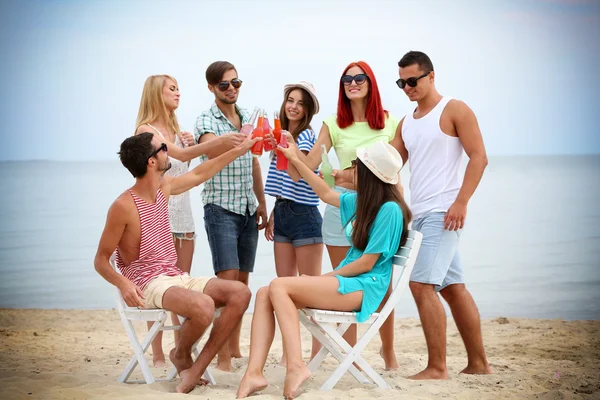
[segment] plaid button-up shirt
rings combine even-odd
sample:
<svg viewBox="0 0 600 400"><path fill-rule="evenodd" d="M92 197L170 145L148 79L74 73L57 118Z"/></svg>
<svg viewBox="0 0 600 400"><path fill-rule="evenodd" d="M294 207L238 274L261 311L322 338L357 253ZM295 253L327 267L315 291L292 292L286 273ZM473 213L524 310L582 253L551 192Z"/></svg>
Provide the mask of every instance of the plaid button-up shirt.
<svg viewBox="0 0 600 400"><path fill-rule="evenodd" d="M257 202L253 192L252 161L252 155L249 150L247 153L237 158L205 183L202 193L203 204L215 204L231 212L242 215L248 210L251 216L257 210ZM199 142L201 136L207 133L212 133L218 136L231 132L238 132L237 128L227 119L214 102L210 109L202 113L197 119L194 130L196 142ZM247 111L235 105L236 110L243 124L249 121L250 116ZM201 163L209 159L205 156L200 156Z"/></svg>

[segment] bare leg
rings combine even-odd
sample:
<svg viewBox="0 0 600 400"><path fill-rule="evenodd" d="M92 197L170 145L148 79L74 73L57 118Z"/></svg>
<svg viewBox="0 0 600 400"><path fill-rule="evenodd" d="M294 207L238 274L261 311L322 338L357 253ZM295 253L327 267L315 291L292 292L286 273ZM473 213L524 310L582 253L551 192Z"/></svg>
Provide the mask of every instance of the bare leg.
<svg viewBox="0 0 600 400"><path fill-rule="evenodd" d="M274 253L276 272L278 277L286 277L297 276L298 272L296 254L291 243L275 242L274 245ZM279 365L286 367L285 347L283 346L283 353Z"/></svg>
<svg viewBox="0 0 600 400"><path fill-rule="evenodd" d="M269 296L269 287L263 287L257 292L251 330L250 354L247 369L240 383L236 396L238 399L247 397L256 392L264 389L268 384L264 376L263 371L274 336L275 330L275 319Z"/></svg>
<svg viewBox="0 0 600 400"><path fill-rule="evenodd" d="M445 287L440 293L449 304L453 317L466 348L468 359L468 366L460 372L462 373L473 374L491 374L492 371L488 364L483 345L481 329L480 319L477 307L472 297L464 284L455 284Z"/></svg>
<svg viewBox="0 0 600 400"><path fill-rule="evenodd" d="M384 361L385 365L385 370L394 370L399 368L396 358L394 347L394 325L395 321L394 310L392 311L384 323L379 330L382 346L380 354ZM380 306L378 312L385 305L392 291L393 287L392 283L393 281L393 276L388 290Z"/></svg>
<svg viewBox="0 0 600 400"><path fill-rule="evenodd" d="M295 248L295 252L297 261L298 273L299 275L320 276L322 272L323 244L314 244L312 245L308 245ZM313 336L312 341L311 360L315 356L321 348L321 343Z"/></svg>
<svg viewBox="0 0 600 400"><path fill-rule="evenodd" d="M333 246L327 245L326 247L328 252L332 267L335 269L342 262L350 248L349 246ZM357 341L357 328L356 324L352 324L344 334L343 336L346 341L350 346L354 346Z"/></svg>
<svg viewBox="0 0 600 400"><path fill-rule="evenodd" d="M213 318L215 309L214 302L210 297L204 294L177 287L171 287L163 294L163 308L187 318L181 327L180 338L176 346L170 353L170 358L179 373L192 365L192 360L191 355L192 347L210 324Z"/></svg>
<svg viewBox="0 0 600 400"><path fill-rule="evenodd" d="M153 357L153 366L159 368L166 367L165 356L162 347L162 342L163 332L159 331L155 337L151 344ZM150 329L155 322L147 322L148 329Z"/></svg>
<svg viewBox="0 0 600 400"><path fill-rule="evenodd" d="M222 371L228 372L232 372L231 359L231 355L229 345L220 348L217 358L217 366L216 368ZM234 269L230 270L221 271L217 273L217 278L227 280L237 281L239 276L239 271Z"/></svg>
<svg viewBox="0 0 600 400"><path fill-rule="evenodd" d="M204 347L195 362L187 369L180 371L181 382L175 390L179 393L187 393L193 389L200 381L203 374L211 361L215 356L220 348L225 346L230 337L232 331L239 322L248 306L251 296L251 292L247 287L241 283L218 279L213 279L208 282L203 294L214 301L214 307L221 307L221 316L213 322L214 326ZM176 351L181 346L187 345L184 329L187 319L182 328L181 336Z"/></svg>
<svg viewBox="0 0 600 400"><path fill-rule="evenodd" d="M435 290L434 285L411 282L409 285L417 306L426 341L428 352L428 364L426 369L415 375L409 377L409 379L448 379L448 374L446 364L446 316L441 302Z"/></svg>
<svg viewBox="0 0 600 400"><path fill-rule="evenodd" d="M184 240L174 239L174 242L177 255L177 261L176 266L181 270L189 274L191 270L192 263L194 251L195 242L194 237L194 232L184 234L188 239Z"/></svg>
<svg viewBox="0 0 600 400"><path fill-rule="evenodd" d="M242 358L240 347L240 339L241 333L242 321L242 319L234 330L229 342L229 348L230 354L232 358ZM239 271L238 277L238 281L242 283L248 287L249 281L249 273L247 272Z"/></svg>
<svg viewBox="0 0 600 400"><path fill-rule="evenodd" d="M174 238L174 242L177 255L177 261L176 266L181 270L189 274L191 270L194 248L195 241L193 240L194 236L193 232L184 234L191 240L183 240ZM172 313L171 315L172 325L180 325L179 320L176 314ZM175 345L179 338L179 330L174 331Z"/></svg>
<svg viewBox="0 0 600 400"><path fill-rule="evenodd" d="M269 290L270 297L282 335L286 350L287 368L283 394L288 399L295 398L300 385L312 375L303 362L300 344L300 332L297 308L309 307L345 311L351 311L360 308L362 301L362 291L343 295L338 292L339 282L334 276L319 276L317 277L301 277L277 278L270 283Z"/></svg>

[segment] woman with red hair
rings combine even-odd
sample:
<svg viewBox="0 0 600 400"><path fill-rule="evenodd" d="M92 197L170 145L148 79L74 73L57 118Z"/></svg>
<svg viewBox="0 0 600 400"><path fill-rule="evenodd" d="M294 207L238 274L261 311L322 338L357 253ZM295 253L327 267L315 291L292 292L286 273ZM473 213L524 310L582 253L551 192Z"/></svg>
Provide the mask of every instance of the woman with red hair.
<svg viewBox="0 0 600 400"><path fill-rule="evenodd" d="M310 168L315 169L321 164L322 145L325 145L327 152L333 147L339 160L340 170L349 169L356 158L356 149L370 146L379 141L390 142L394 137L399 121L383 109L382 103L375 76L370 66L365 61L357 61L350 64L345 68L340 79L337 113L324 120L317 142L308 154L298 154L298 158ZM351 246L343 230L339 208L327 205L324 213L322 229L323 239L329 255L332 267L336 267L342 262ZM385 362L386 370L398 368L393 345L394 329L394 317L393 312L380 330L382 345L381 354ZM335 190L340 193L355 192L355 186L353 182L336 182ZM346 331L344 338L352 345L356 344L357 336L356 325ZM300 179L298 172L290 162L288 173L295 181Z"/></svg>

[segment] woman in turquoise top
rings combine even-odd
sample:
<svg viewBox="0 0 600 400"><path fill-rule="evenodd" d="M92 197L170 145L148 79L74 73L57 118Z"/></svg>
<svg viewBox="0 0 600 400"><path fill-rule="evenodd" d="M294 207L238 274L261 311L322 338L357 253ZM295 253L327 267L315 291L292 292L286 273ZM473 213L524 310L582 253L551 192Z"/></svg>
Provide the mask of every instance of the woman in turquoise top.
<svg viewBox="0 0 600 400"><path fill-rule="evenodd" d="M268 386L263 371L275 331L275 316L281 330L287 361L283 395L289 399L294 398L299 386L312 375L302 360L299 320L297 309L306 307L339 311L357 311L357 321L364 321L380 307L391 282L392 268L392 258L407 236L407 227L412 216L397 186L402 160L395 148L383 141L378 142L366 149L357 149L354 174L357 189L356 193L340 193L332 189L298 158L298 151L292 137L288 133L290 148L279 148L296 168L299 173L323 201L341 209L341 222L352 245L345 258L335 270L320 276L283 277L274 279L269 286L261 288L257 293L251 332L250 355L248 366L237 393L237 398L243 398Z"/></svg>
<svg viewBox="0 0 600 400"><path fill-rule="evenodd" d="M326 146L327 152L333 147L339 160L341 170L349 168L356 157L356 149L367 147L378 141L390 142L394 137L399 121L386 111L383 107L375 76L369 65L363 61L349 63L340 77L337 113L325 119L316 143L311 151L306 155L300 153L299 157L309 168L316 169L321 161L322 145ZM322 223L323 238L331 263L334 268L340 264L345 257L351 245L343 231L339 208L327 204ZM386 370L398 368L394 348L394 314L392 312L380 330L382 345L382 354ZM357 339L357 330L354 324L347 331L344 337L349 344L354 345ZM337 183L335 190L341 193L354 191L356 186L347 182ZM301 178L291 163L287 171L292 179L297 180Z"/></svg>

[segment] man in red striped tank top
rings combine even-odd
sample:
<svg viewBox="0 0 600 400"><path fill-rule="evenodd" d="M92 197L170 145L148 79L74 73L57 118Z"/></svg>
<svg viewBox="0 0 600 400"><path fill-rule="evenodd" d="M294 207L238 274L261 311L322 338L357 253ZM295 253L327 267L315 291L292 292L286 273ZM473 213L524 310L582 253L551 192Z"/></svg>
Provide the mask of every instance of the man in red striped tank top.
<svg viewBox="0 0 600 400"><path fill-rule="evenodd" d="M133 307L165 309L187 318L181 328L180 337L169 357L180 373L181 383L175 388L178 393L187 393L197 385L206 383L200 378L209 364L237 326L249 304L251 293L247 286L240 282L208 277L191 277L176 267L177 258L170 230L168 215L168 198L186 191L204 182L238 157L246 153L257 140L248 137L241 144L216 158L206 161L189 172L176 178L163 176L170 167L166 144L161 142L151 133L142 133L125 140L121 145L119 155L122 163L136 179L135 185L118 197L110 207L94 262L95 267L99 274L110 283L118 287L127 305ZM215 308L221 308L221 316L215 322L209 338L197 360L193 362L191 356L192 346L213 320ZM116 248L117 263L121 275L112 268L109 260Z"/></svg>

